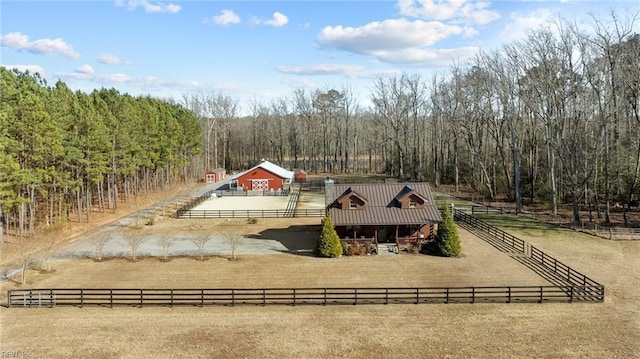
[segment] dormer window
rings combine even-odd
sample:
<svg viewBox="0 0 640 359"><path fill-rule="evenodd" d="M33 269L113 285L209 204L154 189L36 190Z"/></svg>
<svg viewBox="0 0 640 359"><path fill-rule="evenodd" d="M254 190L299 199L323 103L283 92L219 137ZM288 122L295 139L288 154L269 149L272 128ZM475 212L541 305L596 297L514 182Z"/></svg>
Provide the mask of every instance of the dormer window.
<svg viewBox="0 0 640 359"><path fill-rule="evenodd" d="M409 208L416 208L417 206L417 202L413 198L409 200L409 205L408 203Z"/></svg>
<svg viewBox="0 0 640 359"><path fill-rule="evenodd" d="M349 208L352 209L357 209L357 204L358 206L357 199L353 198L352 198L350 200Z"/></svg>

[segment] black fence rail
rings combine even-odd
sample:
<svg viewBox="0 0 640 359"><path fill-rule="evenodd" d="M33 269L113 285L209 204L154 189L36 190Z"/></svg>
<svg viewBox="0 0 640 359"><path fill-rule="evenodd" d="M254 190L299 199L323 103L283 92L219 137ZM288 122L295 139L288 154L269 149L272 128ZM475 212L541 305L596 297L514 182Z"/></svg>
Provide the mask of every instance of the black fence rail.
<svg viewBox="0 0 640 359"><path fill-rule="evenodd" d="M321 208L317 208L315 209L297 209L291 210L287 209L271 210L180 210L175 213L176 218L202 219L209 218L284 218L323 217L325 214L325 210Z"/></svg>
<svg viewBox="0 0 640 359"><path fill-rule="evenodd" d="M40 307L73 306L79 307L90 306L112 307L117 306L135 306L139 307L160 306L204 306L223 305L227 306L246 305L332 305L389 304L502 303L531 303L591 301L600 289L590 286L504 286L502 287L425 287L403 288L241 288L219 289L29 289L8 291L8 307L12 308L21 307L25 308Z"/></svg>
<svg viewBox="0 0 640 359"><path fill-rule="evenodd" d="M473 216L454 209L454 219L473 232L480 232L480 237L488 242L501 251L511 254L513 258L519 261L546 279L553 283L565 284L575 289L578 287L583 288L590 288L585 292L580 292L580 295L588 297L592 300L599 301L604 301L604 286L600 284L583 274L575 270L526 242L511 235L498 228L487 223Z"/></svg>
<svg viewBox="0 0 640 359"><path fill-rule="evenodd" d="M248 191L244 191L240 190L236 191L226 190L210 190L198 197L194 198L187 203L170 216L172 218L245 218L243 217L188 217L183 215L197 206L206 201L212 198L216 198L228 196L238 197L261 196L288 196L290 192L287 188L286 190L270 190ZM264 218L271 218L269 217L261 217Z"/></svg>
<svg viewBox="0 0 640 359"><path fill-rule="evenodd" d="M612 240L640 240L640 228L636 227L632 227L611 225L602 225L589 220L582 220L578 222L573 221L571 217L561 216L560 215L554 216L547 212L538 212L527 210L516 211L515 207L510 207L487 205L473 205L469 207L472 215L481 214L506 214L519 215L552 225L570 229Z"/></svg>

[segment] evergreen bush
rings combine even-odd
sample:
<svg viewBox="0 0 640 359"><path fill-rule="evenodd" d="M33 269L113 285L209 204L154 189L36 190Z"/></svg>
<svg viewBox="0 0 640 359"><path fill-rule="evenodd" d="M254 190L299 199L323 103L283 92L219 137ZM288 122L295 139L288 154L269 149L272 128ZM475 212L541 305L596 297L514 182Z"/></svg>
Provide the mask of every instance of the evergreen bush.
<svg viewBox="0 0 640 359"><path fill-rule="evenodd" d="M338 236L334 228L333 222L328 214L327 214L322 222L322 229L321 234L318 240L316 250L316 255L323 257L339 257L342 255L343 251L342 245Z"/></svg>
<svg viewBox="0 0 640 359"><path fill-rule="evenodd" d="M440 256L453 257L458 257L461 253L461 247L459 235L450 209L445 207L442 211L443 222L438 227L438 231L435 240L424 244L422 250L423 253Z"/></svg>

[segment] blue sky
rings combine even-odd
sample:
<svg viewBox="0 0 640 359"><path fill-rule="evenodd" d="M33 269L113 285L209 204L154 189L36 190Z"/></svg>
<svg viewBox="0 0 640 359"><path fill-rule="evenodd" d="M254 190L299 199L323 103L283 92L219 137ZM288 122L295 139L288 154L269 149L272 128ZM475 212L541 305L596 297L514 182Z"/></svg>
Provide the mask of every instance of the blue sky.
<svg viewBox="0 0 640 359"><path fill-rule="evenodd" d="M480 50L491 50L525 36L527 30L559 17L584 22L593 14L604 21L612 8L623 14L640 11L640 0L596 1L470 1L460 0L336 1L166 1L140 0L89 1L0 1L0 65L39 72L52 84L60 78L74 90L90 91L100 87L113 88L131 94L180 99L183 94L197 92L216 92L235 98L246 111L250 99L266 103L290 95L295 89L320 90L350 86L357 95L366 98L375 77L405 72L429 75L435 71L446 71L453 62L468 59Z"/></svg>

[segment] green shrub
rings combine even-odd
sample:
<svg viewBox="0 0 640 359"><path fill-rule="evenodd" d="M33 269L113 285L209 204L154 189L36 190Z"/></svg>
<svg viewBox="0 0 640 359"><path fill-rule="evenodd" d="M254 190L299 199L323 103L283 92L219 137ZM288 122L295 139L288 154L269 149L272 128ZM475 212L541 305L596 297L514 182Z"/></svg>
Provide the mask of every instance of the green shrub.
<svg viewBox="0 0 640 359"><path fill-rule="evenodd" d="M248 222L251 224L256 224L258 223L258 219L256 218L249 218Z"/></svg>
<svg viewBox="0 0 640 359"><path fill-rule="evenodd" d="M328 213L322 221L322 230L317 242L316 251L316 255L323 257L339 257L342 255L343 251L342 245L338 236L334 228L333 223Z"/></svg>

